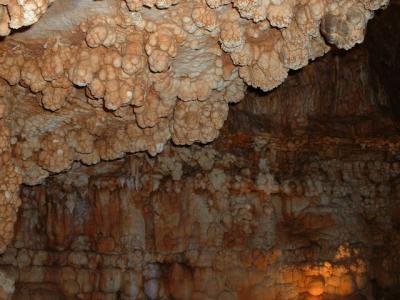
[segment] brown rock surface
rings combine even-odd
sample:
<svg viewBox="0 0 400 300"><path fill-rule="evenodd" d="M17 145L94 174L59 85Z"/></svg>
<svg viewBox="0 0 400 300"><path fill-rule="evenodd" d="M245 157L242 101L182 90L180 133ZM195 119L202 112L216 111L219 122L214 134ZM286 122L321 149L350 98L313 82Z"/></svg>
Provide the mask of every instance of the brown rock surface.
<svg viewBox="0 0 400 300"><path fill-rule="evenodd" d="M178 145L210 142L216 139L227 117L230 103L237 103L243 98L246 85L269 91L280 85L287 77L289 70L297 70L329 51L331 44L346 50L363 41L367 23L373 16L374 11L386 8L388 0L339 1L311 0L209 1L203 0L187 1L53 0L0 0L0 35L5 36L0 43L1 114L7 121L1 128L8 127L0 137L0 151L12 140L13 165L18 167L18 178L14 177L15 169L7 171L13 179L13 183L6 183L7 199L0 202L14 202L6 208L2 208L4 220L0 220L0 253L13 235L11 229L19 203L15 194L19 183L33 185L42 183L46 177L69 170L76 163L93 165L99 162L122 158L128 153L147 152L152 156L160 153L169 140ZM101 247L110 247L112 240L100 241ZM10 107L6 116L5 105Z"/></svg>
<svg viewBox="0 0 400 300"><path fill-rule="evenodd" d="M326 54L331 44L347 50L363 40L367 22L376 10L386 7L388 1L319 1L271 0L249 1L111 1L70 0L66 1L0 0L0 35L9 35L0 41L0 254L0 299L292 299L399 299L400 247L400 151L398 86L399 8L397 1L373 22L366 44L346 54L336 50L306 67L309 61ZM287 79L281 86L268 94L251 88L244 94L245 84L269 92ZM9 31L36 23L28 30Z"/></svg>
<svg viewBox="0 0 400 300"><path fill-rule="evenodd" d="M14 240L0 259L1 268L13 270L16 286L15 299L24 299L28 293L59 300L62 295L78 299L320 299L381 299L375 293L395 293L398 285L400 234L396 212L400 202L398 153L400 149L400 137L396 129L396 119L377 108L391 105L385 93L381 95L377 104L372 64L366 48L359 48L345 56L329 55L293 75L277 91L264 95L250 91L245 100L234 108L216 143L203 146L179 147L167 145L162 153L151 159L145 154L132 155L112 162L102 162L94 166L74 165L69 172L47 178L41 185L33 187L24 186L21 191L22 206Z"/></svg>

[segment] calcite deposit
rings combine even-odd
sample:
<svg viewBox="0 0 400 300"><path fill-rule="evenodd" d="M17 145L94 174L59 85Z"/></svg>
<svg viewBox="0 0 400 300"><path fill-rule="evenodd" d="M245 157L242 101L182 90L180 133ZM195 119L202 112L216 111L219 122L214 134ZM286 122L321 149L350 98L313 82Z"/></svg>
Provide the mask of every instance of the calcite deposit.
<svg viewBox="0 0 400 300"><path fill-rule="evenodd" d="M16 220L18 208L20 204L19 193L19 185L22 183L21 178L17 171L17 167L14 165L11 150L11 130L6 122L5 117L9 109L8 104L5 99L8 95L9 90L8 85L1 81L0 90L0 160L0 240L0 253L4 252L6 246L11 239L13 234L14 223Z"/></svg>
<svg viewBox="0 0 400 300"><path fill-rule="evenodd" d="M11 33L11 29L18 29L24 26L28 26L33 24L37 22L41 16L45 13L48 7L54 0L0 0L0 36L5 36Z"/></svg>
<svg viewBox="0 0 400 300"><path fill-rule="evenodd" d="M146 151L153 156L161 152L169 140L178 145L212 142L217 137L228 115L229 103L236 103L243 98L246 84L268 92L280 85L288 75L290 69L300 69L329 50L331 46L348 49L363 41L368 20L372 18L373 12L389 5L387 0L339 1L310 0L306 1L287 0L233 1L111 1L69 0L65 1L31 0L2 0L0 4L0 34L7 37L0 42L0 74L2 90L1 101L11 108L7 115L1 139L1 149L9 147L11 140L13 149L12 160L7 155L10 151L2 150L4 159L10 166L5 168L7 182L2 185L8 199L1 202L14 204L4 209L10 217L0 225L0 236L5 246L10 237L11 225L18 203L16 194L18 183L39 184L49 175L67 171L75 161L91 166L101 161L121 158L127 153ZM13 30L33 24L32 28L13 32Z"/></svg>
<svg viewBox="0 0 400 300"><path fill-rule="evenodd" d="M374 79L368 67L368 56L363 49L341 59L330 55L289 79L283 87L266 96L249 93L244 102L235 107L216 142L205 146L177 147L170 144L157 156L152 158L145 154L131 155L122 159L90 166L75 164L69 172L48 178L43 184L33 187L24 186L21 192L22 206L14 240L0 259L0 269L15 282L15 299L215 299L219 300L378 299L396 299L400 268L398 254L400 250L400 164L399 159L400 137L391 118L377 112L373 99L375 91L369 83ZM353 96L348 101L336 102L343 95ZM321 79L325 84L318 87Z"/></svg>
<svg viewBox="0 0 400 300"><path fill-rule="evenodd" d="M223 130L230 106L243 100L247 86L269 93L283 83L291 70L298 70L333 49L349 49L364 41L367 24L375 12L388 7L388 0L88 0L0 0L0 255L0 299L6 299L14 293L18 299L80 299L313 299L354 296L372 297L373 289L370 279L388 277L400 269L390 254L382 270L377 268L364 234L375 227L362 227L363 221L377 223L386 237L395 222L385 219L396 202L399 171L394 153L399 150L399 140L376 136L375 131L391 132L395 127L385 115L382 127L360 121L364 112L375 121L379 111L370 104L372 98L390 102L381 90L358 97L358 90L367 91L365 74L344 89L335 89L324 107L324 90L333 82L347 82L331 71L338 58L329 58L328 66L309 70L298 78L309 79L314 91L305 92L310 85L299 85L284 108L288 96L278 91L262 105L255 99L236 106L239 118ZM323 118L335 107L340 118L349 111L358 118L352 123L345 120L342 124L318 122L312 118ZM307 153L317 161L299 163L294 157ZM263 115L273 124L268 130L260 125ZM217 140L222 130L225 134L217 145L199 146ZM377 240L377 249L385 249L383 240ZM341 152L355 152L353 160ZM398 239L393 238L393 250L398 249ZM312 156L313 149L320 149L321 155ZM314 136L308 127L321 133ZM20 204L23 208L16 224ZM347 98L343 107L337 103ZM367 65L364 55L359 60Z"/></svg>

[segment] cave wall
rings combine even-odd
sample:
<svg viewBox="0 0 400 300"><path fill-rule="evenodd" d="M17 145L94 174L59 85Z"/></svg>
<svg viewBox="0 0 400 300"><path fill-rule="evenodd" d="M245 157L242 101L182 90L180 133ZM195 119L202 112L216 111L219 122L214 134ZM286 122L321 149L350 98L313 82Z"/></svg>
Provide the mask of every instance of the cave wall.
<svg viewBox="0 0 400 300"><path fill-rule="evenodd" d="M20 184L32 185L43 184L47 178L68 171L77 164L94 165L102 161L113 161L134 153L147 152L151 157L161 153L168 143L179 145L206 144L215 140L219 135L231 105L242 100L247 86L258 88L265 92L273 90L284 82L288 75L329 52L333 47L348 50L363 42L367 25L377 12L387 8L390 0L145 0L106 0L102 1L82 0L0 0L0 121L0 250L2 254L13 237L13 231L21 201L19 197ZM7 283L7 290L12 290L11 284Z"/></svg>
<svg viewBox="0 0 400 300"><path fill-rule="evenodd" d="M358 48L346 55L340 52L331 54L300 71L293 73L281 87L266 95L250 89L244 101L234 107L217 142L204 146L179 147L168 145L163 153L154 158L141 154L90 167L75 163L69 172L49 177L42 185L31 187L23 186L21 192L22 203L13 242L0 258L1 270L15 281L15 299L299 299L398 299L400 264L398 257L400 249L400 139L396 126L396 119L382 107L390 107L390 92L376 78L371 49L367 46Z"/></svg>
<svg viewBox="0 0 400 300"><path fill-rule="evenodd" d="M1 264L17 278L15 299L72 299L80 299L315 299L309 296L323 294L326 299L376 299L377 288L392 290L399 284L400 261L397 254L400 248L399 219L400 190L399 186L400 164L379 140L371 144L352 143L345 139L292 139L284 141L265 136L253 138L244 134L224 138L225 143L221 148L170 149L154 161L134 157L103 168L80 170L48 180L47 185L22 189L22 207L13 244L1 259ZM231 147L239 141L241 146Z"/></svg>
<svg viewBox="0 0 400 300"><path fill-rule="evenodd" d="M399 65L399 1L392 1L390 8L371 21L365 44L347 53L336 50L300 71L291 71L282 86L268 93L249 88L244 100L233 106L219 137L214 143L203 146L177 147L169 143L156 158L143 153L120 158L111 146L124 138L113 136L122 123L116 125L117 116L104 124L109 142L100 148L111 161L89 166L70 160L72 168L59 174L34 172L29 159L24 159L29 175L24 174L26 183L43 183L35 186L22 186L20 193L21 202L14 238L0 258L0 299L32 300L55 299L214 299L222 300L351 299L400 299L400 204ZM66 109L54 119L37 108L36 97L29 92L20 98L21 87L14 87L11 94L8 85L1 81L0 96L15 95L16 103L24 102L26 106L0 106L1 148L0 188L10 192L9 199L18 200L3 205L5 241L11 239L16 208L20 203L16 196L21 179L12 161L13 154L30 156L29 147L12 147L12 132L24 132L27 143L36 143L27 129L57 126L67 119L76 120L75 111ZM15 115L30 116L25 125L9 126L10 120L2 117L8 111ZM73 102L89 120L94 113L79 102ZM48 23L45 16L32 33L41 33ZM53 147L40 158L49 162L58 148ZM109 116L98 107L103 120ZM20 31L16 38L29 34ZM7 243L0 241L0 249ZM99 144L105 140L99 135Z"/></svg>

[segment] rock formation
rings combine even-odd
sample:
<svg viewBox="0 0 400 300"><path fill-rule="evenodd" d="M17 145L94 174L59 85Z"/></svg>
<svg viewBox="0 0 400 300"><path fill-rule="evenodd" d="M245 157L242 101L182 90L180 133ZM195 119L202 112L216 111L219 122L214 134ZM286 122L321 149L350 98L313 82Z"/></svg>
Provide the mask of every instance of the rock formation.
<svg viewBox="0 0 400 300"><path fill-rule="evenodd" d="M0 258L0 264L8 267L0 271L0 300L16 291L16 299L28 299L24 291L42 299L56 299L62 295L70 299L260 299L312 299L353 295L372 297L371 279L379 272L390 278L400 267L390 254L384 267L378 271L366 244L388 252L399 249L399 239L392 239L393 249L385 248L385 240L397 223L387 219L399 196L396 188L400 171L394 154L400 149L400 140L376 134L396 128L390 118L385 117L381 127L371 125L379 116L373 101L370 73L349 68L351 82L330 75L339 58L332 56L288 80L288 86L272 92L268 101L250 93L247 100L234 108L236 115L223 130L230 105L242 101L247 85L268 92L282 84L291 70L297 70L334 48L349 49L364 40L367 23L377 10L386 8L388 0L145 0L66 0L0 0L0 88L0 254L12 240L19 206L22 206L14 240ZM330 99L323 91L340 82L349 95L335 91ZM374 240L366 233L376 229L371 222L382 230L382 239ZM319 120L332 112L333 116L342 118L342 124ZM360 62L368 65L366 55L354 53ZM223 135L217 144L202 146L218 138L222 129ZM300 162L295 158L307 152L308 160ZM290 83L296 81L299 87L290 92ZM301 81L309 79L312 91ZM356 119L347 122L346 114ZM377 98L386 101L382 93Z"/></svg>
<svg viewBox="0 0 400 300"><path fill-rule="evenodd" d="M90 166L75 164L69 172L48 178L43 184L34 187L24 186L21 192L22 206L14 240L0 260L4 272L16 282L16 299L58 299L151 299L383 299L376 293L376 285L389 292L398 285L400 238L399 213L400 197L400 165L399 161L400 137L396 130L396 124L390 117L378 112L374 100L377 92L371 83L374 79L365 49L358 49L341 58L330 55L290 77L281 88L263 96L251 91L244 101L234 108L217 142L204 146L178 147L168 144L162 153L153 158L145 154L131 155L122 159ZM387 105L386 97L380 96L381 105Z"/></svg>

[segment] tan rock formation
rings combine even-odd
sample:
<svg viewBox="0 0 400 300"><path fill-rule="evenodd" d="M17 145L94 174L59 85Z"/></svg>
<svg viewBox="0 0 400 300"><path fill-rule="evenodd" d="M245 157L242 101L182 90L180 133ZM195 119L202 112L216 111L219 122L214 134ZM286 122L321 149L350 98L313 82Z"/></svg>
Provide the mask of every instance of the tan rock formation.
<svg viewBox="0 0 400 300"><path fill-rule="evenodd" d="M0 36L4 36L10 34L11 29L17 29L22 27L31 25L37 22L41 16L45 13L48 7L55 0L0 0Z"/></svg>
<svg viewBox="0 0 400 300"><path fill-rule="evenodd" d="M0 0L0 35L5 36L0 42L0 254L11 241L20 203L19 186L43 184L49 176L123 158L128 154L146 152L153 157L170 147L169 141L177 145L206 144L217 138L228 116L229 104L242 101L246 85L269 91L283 83L290 71L299 69L328 52L331 46L348 49L363 41L367 24L375 11L389 5L387 0L248 0L171 0L167 1L109 0L100 1L80 0ZM107 253L125 247L130 250L145 248L181 254L188 249L186 240L194 239L211 247L241 247L257 230L255 220L268 219L270 207L262 206L271 193L292 193L292 182L277 184L272 174L264 170L256 176L257 189L245 169L242 182L224 172L236 156L219 158L215 149L193 158L182 147L172 158L166 155L159 158L160 172L170 174L178 182L187 167L201 167L206 173L182 186L173 182L165 183L165 189L177 194L182 189L188 189L193 195L198 189L219 195L216 199L188 198L189 211L201 214L179 215L173 203L155 202L145 208L129 207L125 214L135 219L134 230L126 224L113 223L112 218L120 218L116 210L110 219L106 212L115 208L109 203L110 193L120 189L119 183L105 181L98 196L101 201L93 217L101 227L90 226L89 238L96 236L94 252ZM66 267L56 279L65 296L99 293L98 297L122 291L128 297L139 295L154 299L170 295L177 299L261 299L269 293L279 300L285 292L294 299L300 295L319 296L323 293L345 296L363 289L367 271L362 255L354 252L351 263L337 262L330 266L321 261L316 265L289 266L289 276L279 266L279 251L260 254L259 249L253 249L248 253L252 258L227 271L226 265L233 253L202 258L202 253L185 252L185 260L196 267L194 271L181 260L152 257L145 258L139 269L144 275L138 279L137 271L123 272L114 264L108 265L97 280L90 273L91 259L80 253L70 253L68 263L85 267L78 271ZM49 240L62 250L68 249L68 234L57 231L73 225L67 210L72 214L75 203L70 201L65 207L51 206L48 218ZM261 273L272 264L285 278L283 282L266 282L259 273L251 273L242 284L235 276L235 268L259 268ZM23 274L22 282L52 277L43 267L45 262L38 264L34 274ZM16 253L18 268L32 266L37 254L21 252ZM135 190L156 191L159 183L156 178L132 183ZM321 186L309 186L303 182L298 184L307 197L322 196ZM253 193L256 203L238 198L232 207L226 203L227 195ZM232 278L205 284L215 270L232 273ZM304 142L300 138L296 143L278 144L283 149L300 149ZM147 228L149 219L155 237L150 242L141 229ZM373 140L367 139L356 143L381 149ZM305 222L319 222L319 216L305 215ZM396 151L398 143L384 144L391 151ZM171 217L159 216L157 211L171 211ZM347 192L335 187L334 195L343 196ZM58 214L65 223L59 228L51 223L58 224ZM127 232L119 242L119 230ZM214 286L207 292L201 284ZM62 174L57 177L67 181L69 176ZM321 230L330 225L321 221ZM327 146L337 142L327 140ZM231 215L222 214L227 208ZM94 280L100 285L95 290ZM180 228L184 224L190 229Z"/></svg>
<svg viewBox="0 0 400 300"><path fill-rule="evenodd" d="M20 205L19 192L19 186L21 183L21 176L17 173L17 169L11 152L11 131L9 127L9 120L7 120L7 115L9 114L10 108L7 101L3 101L6 97L10 97L8 85L4 81L0 81L0 108L0 191L0 253L4 252L5 248L13 236L13 229L17 216L17 210Z"/></svg>
<svg viewBox="0 0 400 300"><path fill-rule="evenodd" d="M24 141L17 141L17 147L24 149L21 167L23 176L32 178L31 173L57 173L68 169L74 160L89 163L117 158L129 152L147 151L153 155L162 151L163 145L170 139L179 144L205 143L215 139L227 115L228 103L241 101L245 83L268 91L282 83L290 69L301 68L330 49L321 33L327 38L328 42L347 49L362 41L368 19L372 17L372 11L386 6L387 2L325 1L204 1L128 1L124 2L108 1L104 4L90 3L98 9L87 13L87 20L83 20L72 35L59 30L59 13L64 7L67 17L88 7L88 1L74 1L63 4L55 2L41 23L24 33L17 34L1 42L1 59L0 74L18 94L17 98L33 108L39 103L45 111L36 108L35 122L51 124L51 128L37 124L36 133L25 110L18 110L14 113L19 122L11 134L24 136ZM7 1L1 6L9 11L11 28L33 24L53 1ZM69 131L84 131L93 144L89 153L81 153L70 147L68 137ZM12 12L18 8L28 20L16 21ZM56 36L48 34L54 27ZM112 131L108 122L116 123ZM71 22L82 17L80 12ZM59 111L54 116L46 111Z"/></svg>

